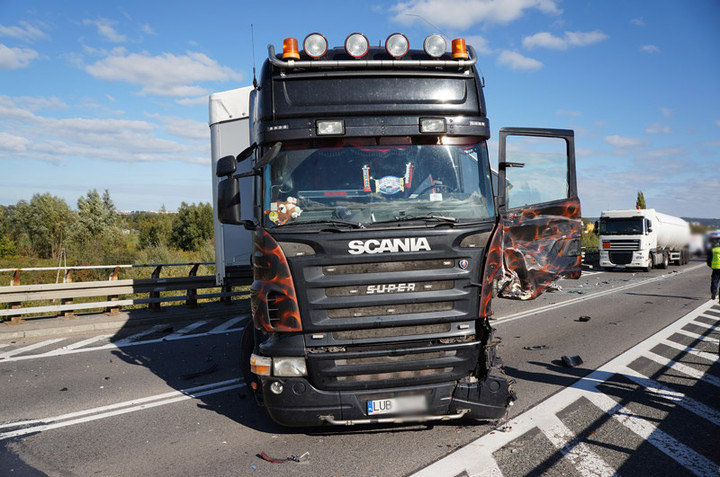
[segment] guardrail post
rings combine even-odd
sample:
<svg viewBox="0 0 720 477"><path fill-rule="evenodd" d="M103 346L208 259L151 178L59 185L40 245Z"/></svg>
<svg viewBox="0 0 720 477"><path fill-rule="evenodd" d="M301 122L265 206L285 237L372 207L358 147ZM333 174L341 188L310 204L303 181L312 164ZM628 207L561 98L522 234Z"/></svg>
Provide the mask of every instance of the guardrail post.
<svg viewBox="0 0 720 477"><path fill-rule="evenodd" d="M185 304L191 308L195 308L198 306L197 299L197 288L187 288L187 296ZM189 277L193 277L197 276L197 272L200 265L199 263L195 263L192 267L188 275Z"/></svg>
<svg viewBox="0 0 720 477"><path fill-rule="evenodd" d="M66 270L63 279L63 283L73 283L73 269L71 268ZM75 318L75 314L73 310L67 310L62 312L61 318L67 319L71 319ZM61 305L67 305L73 303L73 298L65 298L61 300Z"/></svg>
<svg viewBox="0 0 720 477"><path fill-rule="evenodd" d="M158 265L151 274L151 278L157 281L159 279L162 268L162 265ZM157 302L149 302L149 309L153 311L161 311L161 304L158 300ZM149 293L149 299L160 299L160 292L154 290Z"/></svg>
<svg viewBox="0 0 720 477"><path fill-rule="evenodd" d="M13 275L10 282L10 286L20 286L20 269L16 269L13 273ZM21 315L10 315L8 324L13 325L17 325L25 323ZM10 309L16 309L21 308L21 302L15 302L9 304Z"/></svg>
<svg viewBox="0 0 720 477"><path fill-rule="evenodd" d="M109 277L109 281L117 281L119 273L119 267L115 267L113 271ZM105 310L108 314L113 315L119 313L120 308L116 306L114 307L109 307ZM107 301L118 301L119 297L118 295L112 295L107 297Z"/></svg>

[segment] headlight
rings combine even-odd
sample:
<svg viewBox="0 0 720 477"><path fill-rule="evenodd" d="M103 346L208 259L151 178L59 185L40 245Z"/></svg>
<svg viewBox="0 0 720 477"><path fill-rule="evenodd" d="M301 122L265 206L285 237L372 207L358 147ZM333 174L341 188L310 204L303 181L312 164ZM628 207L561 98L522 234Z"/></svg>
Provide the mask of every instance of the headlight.
<svg viewBox="0 0 720 477"><path fill-rule="evenodd" d="M345 133L343 120L318 120L316 123L316 133L319 135L341 135Z"/></svg>
<svg viewBox="0 0 720 477"><path fill-rule="evenodd" d="M443 36L439 34L435 33L430 35L425 39L423 44L424 50L428 55L434 58L438 58L446 52L447 48L447 42Z"/></svg>
<svg viewBox="0 0 720 477"><path fill-rule="evenodd" d="M368 53L369 47L369 43L367 39L363 34L359 33L351 33L347 38L345 42L345 49L347 53L355 58L360 58L364 56Z"/></svg>
<svg viewBox="0 0 720 477"><path fill-rule="evenodd" d="M318 33L312 33L305 38L303 42L303 48L305 52L309 56L313 58L318 58L323 56L327 52L328 46L327 41L324 36Z"/></svg>
<svg viewBox="0 0 720 477"><path fill-rule="evenodd" d="M305 359L301 357L275 357L273 360L273 375L279 377L302 376L307 376L307 371Z"/></svg>
<svg viewBox="0 0 720 477"><path fill-rule="evenodd" d="M446 124L444 118L420 118L420 132L425 133L442 133L446 132Z"/></svg>
<svg viewBox="0 0 720 477"><path fill-rule="evenodd" d="M396 58L402 57L408 53L409 49L409 42L407 38L403 34L399 33L395 33L390 35L386 40L385 46L387 53Z"/></svg>
<svg viewBox="0 0 720 477"><path fill-rule="evenodd" d="M250 362L251 368L251 372L255 374L260 375L269 376L272 364L272 358L268 357L260 356L255 354L251 354Z"/></svg>

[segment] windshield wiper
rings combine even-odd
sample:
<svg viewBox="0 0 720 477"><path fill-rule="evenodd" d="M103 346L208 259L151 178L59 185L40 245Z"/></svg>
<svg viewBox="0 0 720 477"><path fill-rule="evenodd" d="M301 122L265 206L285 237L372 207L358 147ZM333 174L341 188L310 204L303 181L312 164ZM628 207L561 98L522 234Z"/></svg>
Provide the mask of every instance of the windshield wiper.
<svg viewBox="0 0 720 477"><path fill-rule="evenodd" d="M284 227L292 225L301 225L318 224L341 225L346 225L352 228L366 228L361 224L356 222L348 221L337 219L322 219L320 220L316 220L295 222L291 222L275 227Z"/></svg>
<svg viewBox="0 0 720 477"><path fill-rule="evenodd" d="M380 221L373 222L373 224L382 223L402 222L407 221L418 220L433 221L447 223L457 223L459 220L453 217L435 215L413 216L407 215L400 215L392 219Z"/></svg>

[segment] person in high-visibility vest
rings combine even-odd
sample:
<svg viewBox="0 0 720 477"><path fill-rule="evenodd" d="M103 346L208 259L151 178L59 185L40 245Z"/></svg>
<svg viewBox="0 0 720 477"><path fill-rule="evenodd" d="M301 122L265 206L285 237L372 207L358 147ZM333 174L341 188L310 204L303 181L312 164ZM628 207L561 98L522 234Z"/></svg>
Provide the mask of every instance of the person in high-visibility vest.
<svg viewBox="0 0 720 477"><path fill-rule="evenodd" d="M711 242L711 246L707 258L707 265L712 268L711 283L711 296L714 301L718 294L718 287L720 284L720 239L715 239Z"/></svg>

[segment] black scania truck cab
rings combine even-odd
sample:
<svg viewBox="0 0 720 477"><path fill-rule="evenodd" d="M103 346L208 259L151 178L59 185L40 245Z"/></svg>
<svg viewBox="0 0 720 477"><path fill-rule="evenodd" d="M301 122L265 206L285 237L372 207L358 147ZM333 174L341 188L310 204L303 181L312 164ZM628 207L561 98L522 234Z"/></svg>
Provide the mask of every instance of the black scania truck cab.
<svg viewBox="0 0 720 477"><path fill-rule="evenodd" d="M323 49L322 38L309 36L300 52L294 39L285 40L283 54L276 54L271 45L256 86L246 89L248 148L213 160L217 222L252 237L252 321L243 333L241 363L247 384L275 422L289 426L500 418L515 398L511 380L504 375L489 320L492 294L522 299L534 298L558 276L580 277L580 206L576 192L573 131L530 128L503 128L499 135L499 166L495 178L488 157L489 125L475 51L456 39L450 53L438 34L423 50L399 49L390 36L385 48L371 47L354 33L341 48ZM229 142L229 138L213 137L214 149ZM222 122L231 123L240 117L228 114Z"/></svg>

